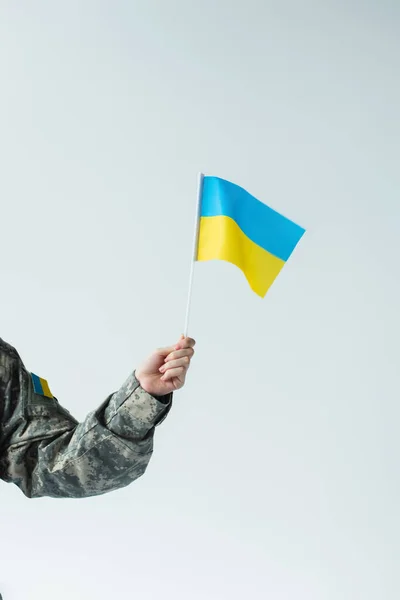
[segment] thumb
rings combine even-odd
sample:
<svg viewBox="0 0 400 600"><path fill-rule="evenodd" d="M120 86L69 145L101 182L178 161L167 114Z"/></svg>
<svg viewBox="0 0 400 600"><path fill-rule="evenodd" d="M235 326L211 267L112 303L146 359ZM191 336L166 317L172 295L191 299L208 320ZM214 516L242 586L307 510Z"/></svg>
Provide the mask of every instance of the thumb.
<svg viewBox="0 0 400 600"><path fill-rule="evenodd" d="M164 358L168 356L170 353L174 351L174 346L170 346L168 347L160 348L156 350L156 354Z"/></svg>

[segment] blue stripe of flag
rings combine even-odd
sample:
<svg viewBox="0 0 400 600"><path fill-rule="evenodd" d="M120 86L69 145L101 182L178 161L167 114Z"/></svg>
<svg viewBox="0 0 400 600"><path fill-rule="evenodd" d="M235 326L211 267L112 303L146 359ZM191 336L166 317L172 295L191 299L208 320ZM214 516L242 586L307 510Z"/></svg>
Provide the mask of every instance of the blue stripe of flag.
<svg viewBox="0 0 400 600"><path fill-rule="evenodd" d="M39 377L38 376L31 373L31 375L33 383L34 391L35 393L40 395L44 395L44 394L41 382Z"/></svg>
<svg viewBox="0 0 400 600"><path fill-rule="evenodd" d="M286 261L289 257L306 230L258 200L241 187L220 178L208 176L204 178L201 208L201 217L227 216L234 220L246 236L255 243L273 255Z"/></svg>

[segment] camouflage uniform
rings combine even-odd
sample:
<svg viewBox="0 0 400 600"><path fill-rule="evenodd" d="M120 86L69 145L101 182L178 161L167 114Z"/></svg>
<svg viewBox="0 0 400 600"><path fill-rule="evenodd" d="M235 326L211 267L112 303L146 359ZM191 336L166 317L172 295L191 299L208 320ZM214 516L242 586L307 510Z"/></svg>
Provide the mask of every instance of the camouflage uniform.
<svg viewBox="0 0 400 600"><path fill-rule="evenodd" d="M36 392L31 375L25 368L16 350L0 339L0 479L14 483L30 498L46 496L62 498L76 498L102 494L126 486L141 476L145 471L152 455L154 429L167 415L171 407L172 395L159 398L151 396L141 388L133 373L119 390L113 394L95 411L89 414L82 423L78 423L58 402L56 398L48 398Z"/></svg>

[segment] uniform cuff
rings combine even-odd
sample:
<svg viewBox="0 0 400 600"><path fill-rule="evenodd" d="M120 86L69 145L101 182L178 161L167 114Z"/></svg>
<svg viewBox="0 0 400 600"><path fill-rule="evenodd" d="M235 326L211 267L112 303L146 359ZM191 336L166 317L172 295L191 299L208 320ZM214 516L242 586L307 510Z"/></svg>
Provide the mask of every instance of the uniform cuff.
<svg viewBox="0 0 400 600"><path fill-rule="evenodd" d="M155 397L146 392L140 385L134 373L129 377L124 384L110 399L105 416L108 428L116 434L130 439L137 438L143 439L151 429L158 425L165 419L171 408L172 404L172 394L158 398Z"/></svg>

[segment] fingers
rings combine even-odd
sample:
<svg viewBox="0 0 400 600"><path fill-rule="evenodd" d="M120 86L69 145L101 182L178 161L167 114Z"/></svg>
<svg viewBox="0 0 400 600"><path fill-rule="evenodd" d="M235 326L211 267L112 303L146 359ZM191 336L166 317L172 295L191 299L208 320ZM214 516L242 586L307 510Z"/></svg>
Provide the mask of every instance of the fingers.
<svg viewBox="0 0 400 600"><path fill-rule="evenodd" d="M194 339L187 337L186 338L182 336L181 335L181 339L178 342L175 347L175 350L178 350L188 348L192 348L194 347L196 343Z"/></svg>
<svg viewBox="0 0 400 600"><path fill-rule="evenodd" d="M179 380L178 388L183 384L194 353L195 340L191 338L186 338L182 336L176 345L165 357L164 363L159 370L162 375L161 380L165 382L174 380L176 385Z"/></svg>
<svg viewBox="0 0 400 600"><path fill-rule="evenodd" d="M165 373L168 370L174 369L178 367L182 367L187 370L189 368L190 362L190 357L188 356L182 356L180 358L166 362L159 370L161 373Z"/></svg>
<svg viewBox="0 0 400 600"><path fill-rule="evenodd" d="M182 350L175 350L168 354L165 359L165 363L169 363L178 359L183 358L188 358L189 360L193 357L194 353L194 349L192 348L186 348Z"/></svg>
<svg viewBox="0 0 400 600"><path fill-rule="evenodd" d="M169 382L170 385L174 384L174 389L178 389L183 386L190 363L194 353L195 339L182 336L175 346L160 348L157 350L157 354L164 359L164 362L159 369L161 376L161 381L165 382Z"/></svg>
<svg viewBox="0 0 400 600"><path fill-rule="evenodd" d="M194 353L194 347L196 343L194 339L190 338L183 338L174 346L166 347L157 349L157 354L163 357L167 360L171 360L179 358L183 356L188 356L192 357Z"/></svg>
<svg viewBox="0 0 400 600"><path fill-rule="evenodd" d="M181 382L184 381L186 374L187 369L185 367L179 366L181 367L172 368L167 370L161 378L161 380L165 382L176 378L180 380Z"/></svg>
<svg viewBox="0 0 400 600"><path fill-rule="evenodd" d="M194 339L190 338L184 338L182 335L177 344L173 346L162 348L157 349L157 354L161 356L165 357L174 351L192 348L194 347L196 343Z"/></svg>

